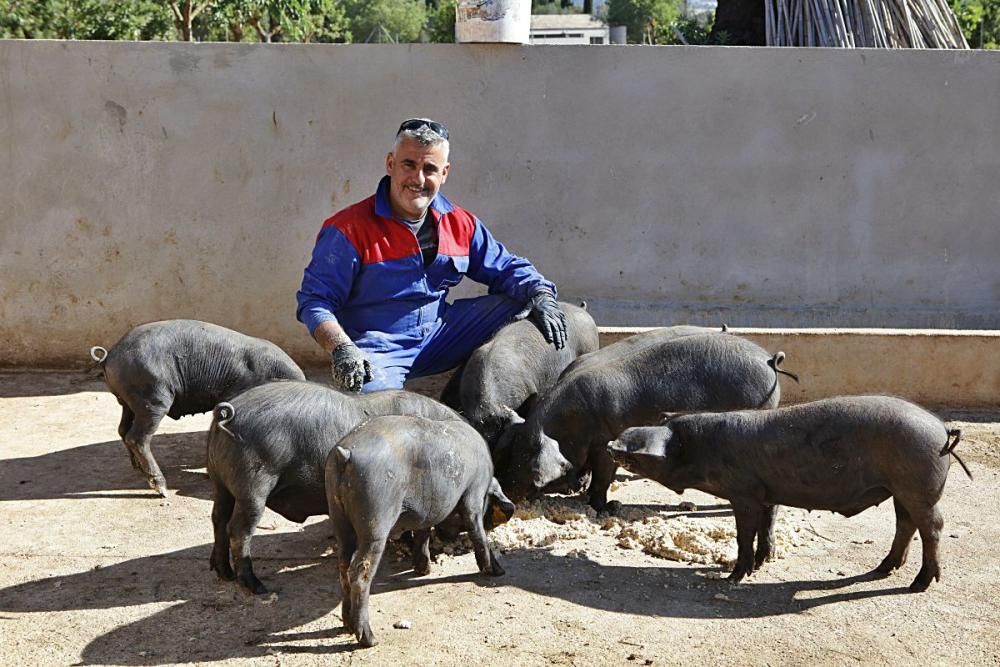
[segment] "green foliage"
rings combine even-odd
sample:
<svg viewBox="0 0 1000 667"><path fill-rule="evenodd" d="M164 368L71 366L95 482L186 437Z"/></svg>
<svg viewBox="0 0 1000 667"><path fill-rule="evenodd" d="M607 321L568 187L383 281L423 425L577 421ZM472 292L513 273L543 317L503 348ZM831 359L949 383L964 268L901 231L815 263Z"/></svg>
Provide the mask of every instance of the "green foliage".
<svg viewBox="0 0 1000 667"><path fill-rule="evenodd" d="M570 14L579 13L579 9L570 3L567 7L559 0L553 0L549 2L542 0L533 0L532 5L532 14Z"/></svg>
<svg viewBox="0 0 1000 667"><path fill-rule="evenodd" d="M607 20L610 26L625 25L627 29L627 38L629 43L649 43L653 44L672 43L676 41L669 27L680 17L680 0L609 0L606 4Z"/></svg>
<svg viewBox="0 0 1000 667"><path fill-rule="evenodd" d="M429 41L439 43L453 43L455 40L456 0L440 0L437 8L431 10L426 29Z"/></svg>
<svg viewBox="0 0 1000 667"><path fill-rule="evenodd" d="M658 36L657 44L683 44L674 31L675 28L684 38L689 45L727 45L730 40L728 33L721 31L714 36L711 33L714 20L714 14L710 13L706 15L688 16L680 16Z"/></svg>
<svg viewBox="0 0 1000 667"><path fill-rule="evenodd" d="M951 5L969 45L974 48L1000 49L1000 0L951 0Z"/></svg>
<svg viewBox="0 0 1000 667"><path fill-rule="evenodd" d="M151 0L0 0L0 38L128 40L170 39L174 37L172 16L164 3Z"/></svg>
<svg viewBox="0 0 1000 667"><path fill-rule="evenodd" d="M403 42L418 42L427 19L427 9L424 0L344 0L345 10L350 23L350 31L354 42L384 42L388 41Z"/></svg>
<svg viewBox="0 0 1000 667"><path fill-rule="evenodd" d="M194 31L198 39L207 41L318 42L338 42L349 41L348 22L342 4L336 0L216 0L211 9Z"/></svg>

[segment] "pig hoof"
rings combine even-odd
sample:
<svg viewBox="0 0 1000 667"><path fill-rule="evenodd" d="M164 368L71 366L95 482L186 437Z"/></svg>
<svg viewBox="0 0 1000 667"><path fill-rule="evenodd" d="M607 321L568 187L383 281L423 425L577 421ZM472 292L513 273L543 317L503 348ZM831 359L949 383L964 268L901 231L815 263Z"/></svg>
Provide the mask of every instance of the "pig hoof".
<svg viewBox="0 0 1000 667"><path fill-rule="evenodd" d="M618 515L621 511L622 505L619 501L609 501L598 512L598 517L605 518Z"/></svg>
<svg viewBox="0 0 1000 667"><path fill-rule="evenodd" d="M754 563L754 568L755 570L759 568L766 562L770 561L774 559L774 554L773 549L769 549L762 552L758 551L755 556Z"/></svg>
<svg viewBox="0 0 1000 667"><path fill-rule="evenodd" d="M362 647L367 648L373 647L377 645L377 641L373 633L370 628L364 628L357 636L359 642Z"/></svg>
<svg viewBox="0 0 1000 667"><path fill-rule="evenodd" d="M167 487L164 479L151 476L147 477L147 483L149 487L162 497L166 497L167 493Z"/></svg>
<svg viewBox="0 0 1000 667"><path fill-rule="evenodd" d="M418 576L424 576L429 574L431 570L429 561L425 562L415 563L413 567L414 573Z"/></svg>
<svg viewBox="0 0 1000 667"><path fill-rule="evenodd" d="M877 566L873 572L883 576L887 576L895 570L899 568L902 564L894 559L887 557Z"/></svg>
<svg viewBox="0 0 1000 667"><path fill-rule="evenodd" d="M929 570L926 568L922 568L918 573L916 578L909 587L911 592L922 592L926 591L932 581L936 580L940 581L940 571L935 568L934 570Z"/></svg>
<svg viewBox="0 0 1000 667"><path fill-rule="evenodd" d="M266 594L270 591L255 577L238 577L238 583L242 589L249 594L258 595Z"/></svg>
<svg viewBox="0 0 1000 667"><path fill-rule="evenodd" d="M495 559L489 568L483 572L485 574L489 576L502 576L506 573L504 569Z"/></svg>
<svg viewBox="0 0 1000 667"><path fill-rule="evenodd" d="M745 568L738 567L729 575L728 580L733 583L736 584L740 583L748 573Z"/></svg>
<svg viewBox="0 0 1000 667"><path fill-rule="evenodd" d="M234 581L236 577L234 572L229 564L221 565L213 561L210 561L210 570L215 572L220 580L225 581Z"/></svg>

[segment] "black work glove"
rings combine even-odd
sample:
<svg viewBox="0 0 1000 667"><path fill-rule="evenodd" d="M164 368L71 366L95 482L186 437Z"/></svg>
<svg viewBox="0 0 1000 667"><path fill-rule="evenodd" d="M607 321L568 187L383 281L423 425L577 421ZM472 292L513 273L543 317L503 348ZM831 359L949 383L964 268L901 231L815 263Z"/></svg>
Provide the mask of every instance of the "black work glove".
<svg viewBox="0 0 1000 667"><path fill-rule="evenodd" d="M363 352L353 342L346 342L336 347L331 354L331 375L335 385L348 392L360 392L364 384L371 381L373 377L371 365Z"/></svg>
<svg viewBox="0 0 1000 667"><path fill-rule="evenodd" d="M565 346L567 338L567 324L565 315L552 293L547 290L541 290L532 298L528 315L538 327L544 336L547 342L552 343L556 349L561 349Z"/></svg>

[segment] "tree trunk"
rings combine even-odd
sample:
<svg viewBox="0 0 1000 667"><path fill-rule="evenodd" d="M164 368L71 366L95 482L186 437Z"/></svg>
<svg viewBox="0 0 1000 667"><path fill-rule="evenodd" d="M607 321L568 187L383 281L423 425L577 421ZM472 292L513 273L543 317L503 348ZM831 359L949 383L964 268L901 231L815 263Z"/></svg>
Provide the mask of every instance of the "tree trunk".
<svg viewBox="0 0 1000 667"><path fill-rule="evenodd" d="M715 19L711 34L713 40L721 31L727 33L729 38L726 44L731 45L742 45L763 46L766 42L764 15L764 0L718 0Z"/></svg>
<svg viewBox="0 0 1000 667"><path fill-rule="evenodd" d="M584 0L583 5L583 14L589 15L593 14L593 0Z"/></svg>

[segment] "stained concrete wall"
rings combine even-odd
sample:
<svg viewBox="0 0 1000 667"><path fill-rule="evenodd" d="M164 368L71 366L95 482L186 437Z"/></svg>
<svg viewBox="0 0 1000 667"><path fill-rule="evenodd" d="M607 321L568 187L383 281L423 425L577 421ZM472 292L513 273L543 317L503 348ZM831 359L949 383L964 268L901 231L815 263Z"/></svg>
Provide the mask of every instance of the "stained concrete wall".
<svg viewBox="0 0 1000 667"><path fill-rule="evenodd" d="M400 118L425 114L446 121L454 138L448 196L480 215L508 247L531 258L568 298L586 299L601 325L729 322L731 326L1000 328L1000 270L994 256L1000 244L1000 53L802 49L466 46L343 46L0 42L0 366L61 365L82 359L91 344L109 345L135 323L170 317L197 317L272 339L300 358L317 359L314 345L294 318L294 295L319 225L330 213L371 193Z"/></svg>

